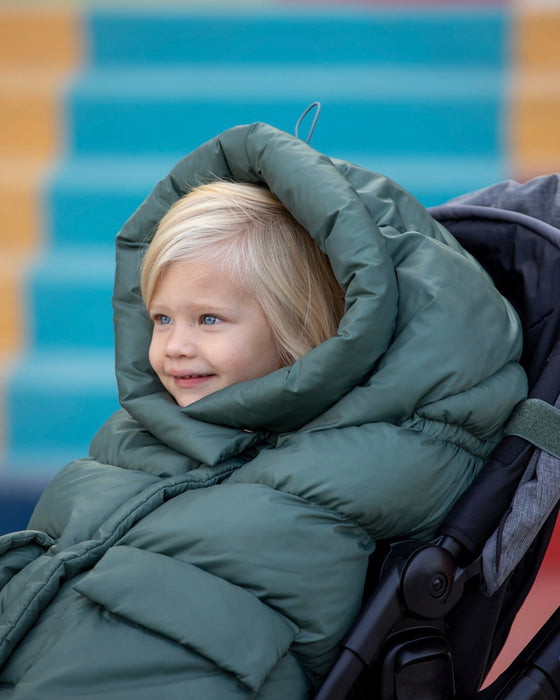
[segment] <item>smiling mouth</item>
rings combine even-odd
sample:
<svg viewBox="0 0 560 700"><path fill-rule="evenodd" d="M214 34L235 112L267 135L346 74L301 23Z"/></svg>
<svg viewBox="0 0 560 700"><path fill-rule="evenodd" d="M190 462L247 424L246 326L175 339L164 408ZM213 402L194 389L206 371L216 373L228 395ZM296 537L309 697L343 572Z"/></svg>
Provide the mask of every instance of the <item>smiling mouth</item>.
<svg viewBox="0 0 560 700"><path fill-rule="evenodd" d="M212 374L191 374L187 375L173 376L173 380L176 386L180 388L189 388L203 383L216 375Z"/></svg>

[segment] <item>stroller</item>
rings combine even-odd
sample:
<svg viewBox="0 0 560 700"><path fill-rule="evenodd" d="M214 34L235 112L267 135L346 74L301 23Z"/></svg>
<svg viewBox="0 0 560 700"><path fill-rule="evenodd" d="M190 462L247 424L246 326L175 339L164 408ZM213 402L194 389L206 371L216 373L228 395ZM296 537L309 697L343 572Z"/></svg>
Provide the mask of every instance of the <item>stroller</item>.
<svg viewBox="0 0 560 700"><path fill-rule="evenodd" d="M560 606L516 660L494 683L482 691L478 690L503 645L514 618L534 582L556 520L560 490L560 410L560 367L560 174L538 178L523 185L507 181L434 208L430 211L488 271L502 294L510 300L521 318L524 331L524 354L521 361L529 377L530 397L516 408L506 428L506 434L475 482L456 504L430 544L408 541L386 543L370 566L367 600L358 620L345 642L343 651L314 700L438 700L464 698L523 700L560 699Z"/></svg>

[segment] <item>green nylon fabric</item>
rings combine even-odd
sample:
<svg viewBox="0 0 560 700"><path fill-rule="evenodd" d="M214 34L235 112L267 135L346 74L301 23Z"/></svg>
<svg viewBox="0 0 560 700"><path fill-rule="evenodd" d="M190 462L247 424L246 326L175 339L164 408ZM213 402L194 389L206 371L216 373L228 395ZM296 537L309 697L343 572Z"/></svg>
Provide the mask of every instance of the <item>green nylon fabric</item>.
<svg viewBox="0 0 560 700"><path fill-rule="evenodd" d="M560 410L553 406L539 399L527 399L516 407L505 427L505 433L522 437L560 460Z"/></svg>
<svg viewBox="0 0 560 700"><path fill-rule="evenodd" d="M92 441L90 457L68 464L50 484L33 514L28 532L0 537L0 699L16 700L105 697L116 700L171 698L298 700L310 697L336 656L339 645L359 609L368 559L380 537L428 537L476 475L499 438L511 409L526 395L526 377L517 362L521 352L520 326L514 311L495 289L485 272L410 194L385 177L322 155L292 136L262 123L232 128L188 155L164 178L118 234L114 299L117 378L122 409L109 418ZM346 312L337 334L287 369L224 389L182 409L164 392L147 359L152 327L139 295L139 259L168 207L196 184L213 177L265 183L322 246L346 295Z"/></svg>

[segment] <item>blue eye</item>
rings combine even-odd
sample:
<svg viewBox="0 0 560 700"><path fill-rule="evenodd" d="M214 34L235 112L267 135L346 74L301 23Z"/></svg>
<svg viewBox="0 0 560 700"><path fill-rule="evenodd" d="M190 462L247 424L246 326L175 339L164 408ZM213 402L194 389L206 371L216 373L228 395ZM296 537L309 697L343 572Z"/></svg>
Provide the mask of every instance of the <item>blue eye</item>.
<svg viewBox="0 0 560 700"><path fill-rule="evenodd" d="M201 317L201 321L202 325L214 325L220 322L220 318L219 320L216 316L210 315L204 315Z"/></svg>
<svg viewBox="0 0 560 700"><path fill-rule="evenodd" d="M156 322L160 324L161 325L168 325L172 323L172 319L168 316L161 314L156 318Z"/></svg>

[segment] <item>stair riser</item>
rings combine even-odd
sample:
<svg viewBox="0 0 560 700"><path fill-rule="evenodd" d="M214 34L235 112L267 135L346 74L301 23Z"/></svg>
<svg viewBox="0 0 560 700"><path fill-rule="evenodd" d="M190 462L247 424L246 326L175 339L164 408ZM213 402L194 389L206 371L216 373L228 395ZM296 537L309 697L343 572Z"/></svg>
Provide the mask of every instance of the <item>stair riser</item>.
<svg viewBox="0 0 560 700"><path fill-rule="evenodd" d="M305 10L259 8L258 14L240 7L232 11L223 6L212 13L178 8L172 11L139 8L134 12L98 8L90 14L90 59L96 65L233 63L288 64L303 62L331 63L391 62L403 65L412 64L497 66L503 63L507 23L505 13L499 8L439 8L435 11L428 8L391 9L388 4L380 8L359 10L346 7L338 10L322 7Z"/></svg>

